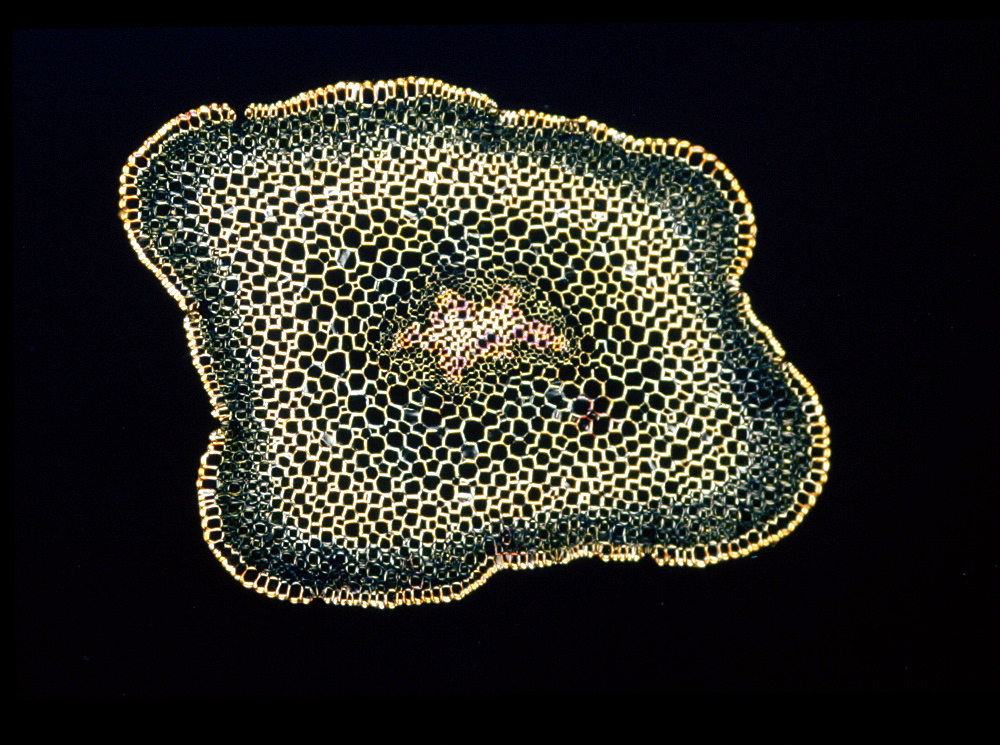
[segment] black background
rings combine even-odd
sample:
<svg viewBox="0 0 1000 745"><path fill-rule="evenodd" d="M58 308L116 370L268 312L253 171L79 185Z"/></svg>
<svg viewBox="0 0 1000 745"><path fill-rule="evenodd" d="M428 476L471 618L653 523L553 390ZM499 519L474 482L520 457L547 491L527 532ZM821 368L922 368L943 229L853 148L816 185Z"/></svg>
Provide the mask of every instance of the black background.
<svg viewBox="0 0 1000 745"><path fill-rule="evenodd" d="M997 656L996 372L986 353L996 348L997 32L988 25L682 25L678 26L350 28L307 30L17 32L13 35L14 345L17 692L23 696L282 695L352 693L996 688ZM459 603L392 610L286 605L241 588L207 551L201 535L193 481L214 420L186 348L179 308L132 252L117 216L118 175L128 156L170 118L202 104L272 102L339 80L385 79L408 75L435 77L485 93L503 107L588 117L638 136L687 138L721 157L746 189L759 223L758 249L743 282L757 312L820 394L832 429L832 475L818 505L792 536L750 558L699 570L583 560L544 570L500 573Z"/></svg>

